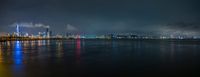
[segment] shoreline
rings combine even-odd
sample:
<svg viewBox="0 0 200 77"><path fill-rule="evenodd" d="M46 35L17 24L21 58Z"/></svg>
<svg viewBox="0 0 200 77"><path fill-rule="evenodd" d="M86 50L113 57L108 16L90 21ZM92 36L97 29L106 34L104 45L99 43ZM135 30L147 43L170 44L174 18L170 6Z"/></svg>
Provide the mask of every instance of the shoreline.
<svg viewBox="0 0 200 77"><path fill-rule="evenodd" d="M140 41L154 41L152 40L160 41L158 40L163 41L200 41L200 39L130 39L126 38L120 39L114 38L114 39L100 38L0 38L0 42L13 41L30 41L45 40L78 40L76 39L83 40L125 40Z"/></svg>

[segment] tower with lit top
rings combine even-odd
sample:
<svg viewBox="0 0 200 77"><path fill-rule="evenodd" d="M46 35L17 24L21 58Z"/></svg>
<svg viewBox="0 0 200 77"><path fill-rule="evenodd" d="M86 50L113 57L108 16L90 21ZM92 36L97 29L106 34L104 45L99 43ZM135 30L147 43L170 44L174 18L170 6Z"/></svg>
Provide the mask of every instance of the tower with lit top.
<svg viewBox="0 0 200 77"><path fill-rule="evenodd" d="M16 30L17 36L21 36L20 35L19 25L17 23L16 28Z"/></svg>

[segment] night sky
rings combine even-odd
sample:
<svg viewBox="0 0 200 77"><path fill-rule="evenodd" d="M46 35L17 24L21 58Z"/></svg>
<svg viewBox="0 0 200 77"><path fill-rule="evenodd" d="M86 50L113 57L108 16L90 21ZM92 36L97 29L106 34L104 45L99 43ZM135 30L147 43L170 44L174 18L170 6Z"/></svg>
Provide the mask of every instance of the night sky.
<svg viewBox="0 0 200 77"><path fill-rule="evenodd" d="M89 33L93 34L106 33L128 33L151 34L158 34L167 35L172 34L177 35L200 35L200 4L199 6L200 1L196 0L0 0L0 32L14 32L14 27L12 26L17 23L23 25L23 30L31 33L35 33L43 27L39 27L36 25L45 26L50 26L50 29L55 33L73 32L76 33Z"/></svg>

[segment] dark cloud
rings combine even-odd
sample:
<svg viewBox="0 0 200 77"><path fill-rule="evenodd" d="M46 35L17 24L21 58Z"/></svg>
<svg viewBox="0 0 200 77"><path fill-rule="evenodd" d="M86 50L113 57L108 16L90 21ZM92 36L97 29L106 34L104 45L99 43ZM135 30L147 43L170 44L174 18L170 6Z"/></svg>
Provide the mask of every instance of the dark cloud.
<svg viewBox="0 0 200 77"><path fill-rule="evenodd" d="M173 28L179 30L186 30L189 31L187 30L192 31L196 31L200 32L199 29L200 31L200 23L198 22L174 22L176 23L171 23L167 24L168 27Z"/></svg>
<svg viewBox="0 0 200 77"><path fill-rule="evenodd" d="M161 35L170 36L199 36L200 34L200 30L199 32L200 27L200 23L196 22L174 22L172 23L162 24L161 23L157 29L157 34Z"/></svg>
<svg viewBox="0 0 200 77"><path fill-rule="evenodd" d="M199 32L199 23L200 17L200 5L198 4L200 1L196 0L1 0L0 3L0 32L10 32L9 25L10 25L16 22L31 23L29 22L35 23L48 24L53 32L60 33L65 33L67 24L73 25L73 27L78 29L78 31L85 33L93 33L116 32L129 32L148 33L152 32L155 33L165 29L173 29L173 31L178 30L183 30ZM37 33L34 30L33 33Z"/></svg>

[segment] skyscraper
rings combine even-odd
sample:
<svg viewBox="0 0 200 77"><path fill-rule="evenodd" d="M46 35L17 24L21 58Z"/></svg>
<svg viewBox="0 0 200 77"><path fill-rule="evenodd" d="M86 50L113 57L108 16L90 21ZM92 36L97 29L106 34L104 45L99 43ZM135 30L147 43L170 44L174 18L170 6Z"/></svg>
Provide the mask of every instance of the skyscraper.
<svg viewBox="0 0 200 77"><path fill-rule="evenodd" d="M20 35L19 25L17 23L16 28L16 30L17 36L21 36Z"/></svg>
<svg viewBox="0 0 200 77"><path fill-rule="evenodd" d="M50 37L49 28L46 28L46 37L49 38Z"/></svg>

